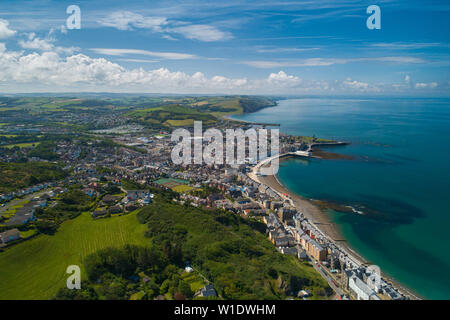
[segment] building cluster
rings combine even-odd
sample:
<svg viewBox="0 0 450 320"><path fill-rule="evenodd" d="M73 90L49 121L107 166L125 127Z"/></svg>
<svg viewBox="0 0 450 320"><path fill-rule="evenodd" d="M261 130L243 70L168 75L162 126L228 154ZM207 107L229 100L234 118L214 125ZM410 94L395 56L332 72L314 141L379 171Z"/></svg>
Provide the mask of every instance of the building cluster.
<svg viewBox="0 0 450 320"><path fill-rule="evenodd" d="M9 226L19 226L24 225L31 221L35 221L36 219L35 213L37 208L44 208L48 206L48 203L51 198L68 190L66 189L56 187L54 189L40 194L34 197L30 196L29 199L24 201L23 205L18 205L13 209L13 213L11 217L4 222L4 225ZM3 212L0 216L4 221L4 217L7 212ZM40 187L36 190L42 190Z"/></svg>
<svg viewBox="0 0 450 320"><path fill-rule="evenodd" d="M341 284L355 299L362 300L377 300L381 299L402 300L407 298L402 294L390 283L374 270L366 266L348 255L345 250L323 235L319 229L310 223L304 215L292 208L287 200L282 206L270 213L263 219L267 226L268 237L281 253L295 255L301 260L311 260L318 264L319 268L331 274L336 274L340 276Z"/></svg>
<svg viewBox="0 0 450 320"><path fill-rule="evenodd" d="M372 285L366 280L372 278L367 268L351 256L337 243L328 238L295 207L289 198L249 177L254 161L247 161L243 164L231 166L221 165L175 165L171 159L171 152L175 144L165 131L148 137L139 132L131 132L117 136L112 135L111 139L114 143L104 143L101 139L85 142L77 141L77 139L57 141L55 151L67 169L72 169L72 175L62 182L42 184L12 193L0 195L0 200L5 202L43 189L69 185L74 183L81 184L83 192L91 197L96 197L102 194L99 181L120 187L120 181L127 179L140 183L152 185L155 180L162 178L183 179L189 181L192 188L199 188L205 186L214 191L203 196L194 192L181 193L177 201L195 206L216 208L232 211L245 217L255 217L263 220L267 226L267 236L280 252L295 256L302 260L313 260L327 272L339 274L342 286L356 299L378 299L383 296L392 299L405 299L394 286L383 279ZM123 196L107 194L102 197L97 208L91 213L94 218L112 214L132 211L151 202L153 197L148 190L130 190ZM280 153L292 152L308 149L308 143L297 137L286 135L280 135ZM34 218L34 210L39 206L45 206L45 199L39 199L21 208L10 221L20 224ZM12 229L0 235L0 241L4 244L17 238L17 232ZM206 287L205 296L210 290Z"/></svg>
<svg viewBox="0 0 450 320"><path fill-rule="evenodd" d="M360 266L357 268L345 270L343 276L343 284L353 295L357 300L378 300L383 299L402 300L407 298L400 293L390 284L383 279L377 272L366 266Z"/></svg>
<svg viewBox="0 0 450 320"><path fill-rule="evenodd" d="M93 210L91 214L93 218L103 217L108 215L134 211L143 206L151 203L154 196L149 190L127 190L125 196L122 196L107 194L103 196L98 206Z"/></svg>
<svg viewBox="0 0 450 320"><path fill-rule="evenodd" d="M59 184L56 182L48 182L46 183L42 183L26 188L8 193L0 194L0 203L5 203L12 200L16 198L20 198L46 189L55 187Z"/></svg>
<svg viewBox="0 0 450 320"><path fill-rule="evenodd" d="M8 230L7 230L3 232L0 232L0 248L4 247L5 246L9 243L20 239L20 231L16 228Z"/></svg>

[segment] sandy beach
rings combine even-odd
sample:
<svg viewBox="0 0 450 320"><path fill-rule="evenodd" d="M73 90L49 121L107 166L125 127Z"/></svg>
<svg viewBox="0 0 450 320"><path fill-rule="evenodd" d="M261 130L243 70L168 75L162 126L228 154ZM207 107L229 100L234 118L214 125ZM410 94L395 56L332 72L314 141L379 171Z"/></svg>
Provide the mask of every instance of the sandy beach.
<svg viewBox="0 0 450 320"><path fill-rule="evenodd" d="M337 225L330 220L326 213L322 211L319 207L310 200L302 197L292 192L281 184L275 175L268 175L266 176L258 176L257 179L261 183L278 192L288 195L292 200L296 208L306 216L310 222L312 222L324 234L330 239L334 241L355 259L364 264L373 264L372 262L368 261L354 250L348 243L342 235ZM424 299L412 290L405 287L397 281L383 272L381 270L382 277L394 284L398 288L406 295L413 299ZM280 162L286 159L287 158L280 158Z"/></svg>
<svg viewBox="0 0 450 320"><path fill-rule="evenodd" d="M354 257L364 263L368 263L365 259L356 253L347 243L339 231L338 227L330 220L326 213L322 212L319 208L309 200L302 197L292 192L282 185L275 176L271 175L272 176L262 176L258 177L260 182L277 191L288 195L292 200L296 208L301 212L326 235L341 246L348 252L351 252Z"/></svg>

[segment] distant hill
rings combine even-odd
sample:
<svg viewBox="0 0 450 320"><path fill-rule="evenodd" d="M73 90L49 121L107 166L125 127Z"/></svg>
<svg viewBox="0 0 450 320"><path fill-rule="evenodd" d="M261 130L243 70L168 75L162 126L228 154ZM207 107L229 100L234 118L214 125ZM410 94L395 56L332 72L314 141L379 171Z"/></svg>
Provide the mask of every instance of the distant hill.
<svg viewBox="0 0 450 320"><path fill-rule="evenodd" d="M239 99L239 102L242 107L244 113L250 113L258 111L264 108L276 106L278 104L273 100L268 98L262 97L244 97Z"/></svg>
<svg viewBox="0 0 450 320"><path fill-rule="evenodd" d="M264 108L275 106L276 102L272 99L264 97L252 96L221 96L217 97L185 97L181 99L173 98L164 99L164 102L157 106L142 109L140 108L135 109L127 114L138 121L139 123L149 127L181 127L192 126L195 121L202 121L204 126L213 125L224 116L232 114L238 114L255 112Z"/></svg>

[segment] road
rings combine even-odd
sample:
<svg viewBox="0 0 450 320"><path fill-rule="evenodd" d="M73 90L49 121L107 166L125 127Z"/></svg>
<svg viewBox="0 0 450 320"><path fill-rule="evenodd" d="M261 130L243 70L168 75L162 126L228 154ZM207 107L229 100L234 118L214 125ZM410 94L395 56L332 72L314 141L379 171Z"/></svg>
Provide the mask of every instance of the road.
<svg viewBox="0 0 450 320"><path fill-rule="evenodd" d="M40 196L46 192L48 192L48 190L44 190L31 194L27 195L22 198L14 199L6 203L5 206L1 207L0 208L0 217L10 208L14 206L18 205L26 201L28 201L35 197Z"/></svg>
<svg viewBox="0 0 450 320"><path fill-rule="evenodd" d="M337 296L341 296L345 294L346 294L343 290L334 284L332 279L331 278L323 269L316 264L314 259L310 256L308 255L313 266L316 271L328 282L329 286L333 289Z"/></svg>

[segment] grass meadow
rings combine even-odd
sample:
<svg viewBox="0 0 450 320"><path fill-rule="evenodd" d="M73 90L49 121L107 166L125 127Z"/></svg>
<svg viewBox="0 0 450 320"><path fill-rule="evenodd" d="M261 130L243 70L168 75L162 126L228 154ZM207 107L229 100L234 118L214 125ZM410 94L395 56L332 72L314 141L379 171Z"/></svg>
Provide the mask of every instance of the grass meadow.
<svg viewBox="0 0 450 320"><path fill-rule="evenodd" d="M70 265L79 265L82 269L82 261L85 256L98 250L110 246L120 247L126 244L144 244L150 241L144 237L146 226L139 223L136 216L137 211L127 215L96 220L92 219L89 213L84 213L75 219L63 223L58 231L53 235L41 235L13 246L0 253L0 300L9 299L47 299L52 298L59 288L65 286L67 277L66 268ZM82 282L85 277L83 268L82 270Z"/></svg>

